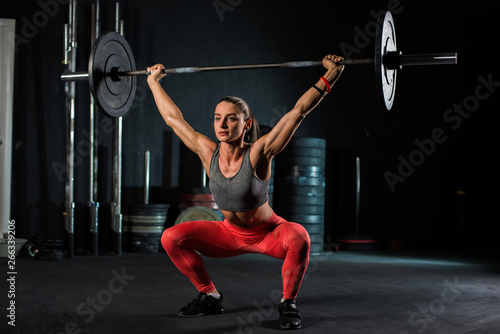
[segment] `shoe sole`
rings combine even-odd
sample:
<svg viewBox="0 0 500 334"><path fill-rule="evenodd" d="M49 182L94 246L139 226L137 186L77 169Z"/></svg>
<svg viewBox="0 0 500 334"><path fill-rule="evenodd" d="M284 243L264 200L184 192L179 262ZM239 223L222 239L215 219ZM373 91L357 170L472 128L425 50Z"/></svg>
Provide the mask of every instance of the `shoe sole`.
<svg viewBox="0 0 500 334"><path fill-rule="evenodd" d="M300 329L301 327L301 325L297 326L285 326L281 325L279 326L283 329Z"/></svg>
<svg viewBox="0 0 500 334"><path fill-rule="evenodd" d="M192 315L187 315L179 313L176 314L180 317L187 318L193 318L198 317L206 315L203 313Z"/></svg>
<svg viewBox="0 0 500 334"><path fill-rule="evenodd" d="M222 314L225 312L223 311L219 312L221 313L209 313L207 314L202 312L202 313L191 315L187 315L179 313L176 314L179 316L185 318L193 318L208 315L213 315Z"/></svg>

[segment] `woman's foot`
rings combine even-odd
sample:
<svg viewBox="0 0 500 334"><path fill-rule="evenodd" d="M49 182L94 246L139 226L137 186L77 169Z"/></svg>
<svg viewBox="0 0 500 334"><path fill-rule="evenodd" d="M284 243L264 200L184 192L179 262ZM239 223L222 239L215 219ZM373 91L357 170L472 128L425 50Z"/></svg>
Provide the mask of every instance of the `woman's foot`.
<svg viewBox="0 0 500 334"><path fill-rule="evenodd" d="M287 299L280 303L278 308L279 314L280 327L283 329L297 329L301 327L301 316L299 311L294 300L292 299Z"/></svg>
<svg viewBox="0 0 500 334"><path fill-rule="evenodd" d="M219 298L216 298L205 293L201 292L198 296L185 306L180 309L177 314L182 317L197 317L205 315L221 314L224 313L223 299L223 295L221 293Z"/></svg>

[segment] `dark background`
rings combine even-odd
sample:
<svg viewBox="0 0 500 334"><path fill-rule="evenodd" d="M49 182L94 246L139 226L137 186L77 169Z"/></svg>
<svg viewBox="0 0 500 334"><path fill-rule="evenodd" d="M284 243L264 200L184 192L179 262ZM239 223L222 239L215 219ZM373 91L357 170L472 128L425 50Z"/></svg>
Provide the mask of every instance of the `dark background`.
<svg viewBox="0 0 500 334"><path fill-rule="evenodd" d="M498 91L474 107L470 115L455 129L443 119L445 112L456 104L474 100L480 77L500 82L500 75L495 64L499 28L496 20L500 7L496 1L419 1L401 0L394 13L399 49L406 53L459 52L459 65L406 68L399 72L395 107L389 112L380 110L375 91L375 78L372 66L348 67L331 94L306 119L296 133L297 137L321 137L327 140L327 197L325 228L328 237L354 233L355 207L355 158L360 156L362 164L362 235L376 235L383 240L401 240L406 247L492 247L500 234L498 214L499 190ZM120 1L125 22L125 36L134 52L137 68L141 69L158 62L170 67L260 63L300 60L319 60L329 52L355 58L371 58L374 54L374 38L359 35L374 19L373 15L395 1L311 1L303 2L248 0L185 1ZM16 40L12 196L12 219L16 220L17 237L29 238L39 233L55 238L64 237L65 174L53 166L65 165L65 95L60 76L63 71L63 26L67 19L66 0L24 1L22 6L3 4L0 17L16 19ZM187 121L197 130L213 138L212 114L218 100L225 95L240 96L247 101L262 126L272 126L325 71L319 68L278 69L173 75L162 80L163 87L182 110ZM135 104L123 120L123 212L130 203L142 201L143 151L151 149L151 202L178 205L178 195L201 184L201 165L165 124L158 113L144 77L139 77ZM85 144L89 127L89 89L87 83L77 83L76 147L79 158L75 170L76 232L77 248L88 248L88 155ZM99 187L101 246L111 248L110 223L112 137L109 126L101 126L102 139L99 150ZM431 139L432 130L442 128L447 138L424 157L409 175L391 189L385 176L388 171L397 175L401 157L407 160L419 153L415 140ZM78 70L86 71L90 49L91 0L78 2ZM101 31L114 30L114 1L101 1ZM99 112L100 122L109 117ZM216 10L226 3L226 12Z"/></svg>

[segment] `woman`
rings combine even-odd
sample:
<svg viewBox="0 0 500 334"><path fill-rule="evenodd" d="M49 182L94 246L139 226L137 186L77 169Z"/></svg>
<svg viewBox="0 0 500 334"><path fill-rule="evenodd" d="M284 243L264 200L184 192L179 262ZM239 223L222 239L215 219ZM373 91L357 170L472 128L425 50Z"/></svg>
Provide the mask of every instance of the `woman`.
<svg viewBox="0 0 500 334"><path fill-rule="evenodd" d="M173 262L182 273L187 276L199 291L197 298L179 310L178 316L189 317L223 313L223 295L218 292L206 271L199 253L209 257L219 258L234 256L246 253L260 253L284 260L282 269L283 295L278 309L281 328L301 328L301 318L295 300L308 264L310 242L308 234L302 225L287 221L275 214L268 202L268 191L272 160L287 144L305 116L320 102L343 71L343 66L336 64L343 58L328 54L323 60L323 65L328 71L297 102L294 108L282 117L269 133L259 138L254 138L252 143L245 141L246 134L252 133L258 126L247 105L241 98L224 97L215 108L214 128L219 144L196 131L184 120L181 112L160 85L159 81L164 75L161 70L165 67L159 64L148 68L149 76L147 80L158 108L167 125L171 127L189 149L198 155L210 179L209 185L215 200L225 218L223 222L200 221L185 222L169 228L164 232L161 239L162 245Z"/></svg>

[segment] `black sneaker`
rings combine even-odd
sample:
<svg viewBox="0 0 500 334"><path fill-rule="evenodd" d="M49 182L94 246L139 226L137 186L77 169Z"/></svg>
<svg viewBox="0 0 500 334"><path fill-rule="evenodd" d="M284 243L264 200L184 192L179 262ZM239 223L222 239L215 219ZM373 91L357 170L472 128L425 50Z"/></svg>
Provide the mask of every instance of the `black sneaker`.
<svg viewBox="0 0 500 334"><path fill-rule="evenodd" d="M299 311L294 300L290 299L286 299L286 300L279 304L278 310L280 315L279 317L280 325L281 329L296 329L301 328L301 316Z"/></svg>
<svg viewBox="0 0 500 334"><path fill-rule="evenodd" d="M185 306L180 309L177 314L182 317L196 317L206 315L220 314L224 313L223 300L223 295L221 294L219 299L209 296L205 293L201 292L198 296Z"/></svg>

